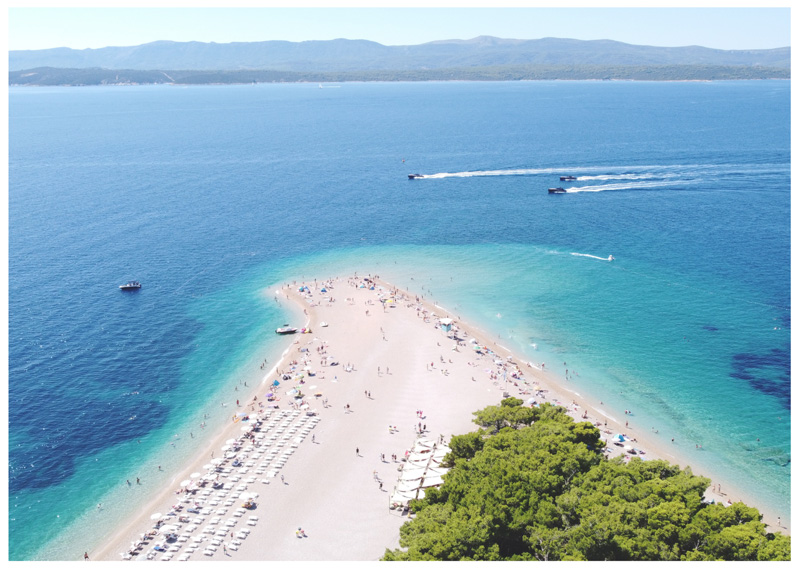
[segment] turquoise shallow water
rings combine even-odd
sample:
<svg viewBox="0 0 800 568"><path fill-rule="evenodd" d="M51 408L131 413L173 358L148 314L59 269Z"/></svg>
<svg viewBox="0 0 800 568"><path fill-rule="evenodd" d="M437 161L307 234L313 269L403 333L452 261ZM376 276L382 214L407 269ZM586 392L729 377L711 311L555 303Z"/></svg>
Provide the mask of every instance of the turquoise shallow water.
<svg viewBox="0 0 800 568"><path fill-rule="evenodd" d="M238 384L259 378L259 362L277 357L283 347L272 331L287 318L262 292L264 287L289 279L369 271L433 299L499 337L500 342L555 370L567 362L575 389L602 400L611 413L633 408L636 428L660 430L703 466L789 519L790 480L789 83L564 83L365 84L322 90L306 85L174 88L12 89L10 94L9 197L9 531L11 559L75 559L104 540L113 525L139 509L151 487L174 476L183 457L202 447L210 431L229 417L219 402L234 397ZM564 196L545 193L567 173L578 176ZM139 293L121 294L116 285L135 277L144 283ZM125 478L144 480L144 488L127 488ZM426 176L409 182L409 172Z"/></svg>

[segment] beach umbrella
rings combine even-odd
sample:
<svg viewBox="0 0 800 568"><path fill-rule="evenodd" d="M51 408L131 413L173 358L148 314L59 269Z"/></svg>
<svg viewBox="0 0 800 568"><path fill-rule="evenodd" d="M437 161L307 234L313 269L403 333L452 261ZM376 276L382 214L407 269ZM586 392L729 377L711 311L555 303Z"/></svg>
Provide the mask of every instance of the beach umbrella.
<svg viewBox="0 0 800 568"><path fill-rule="evenodd" d="M201 467L204 469L210 469L214 467L212 464L208 463L209 464L205 464Z"/></svg>
<svg viewBox="0 0 800 568"><path fill-rule="evenodd" d="M312 385L308 387L310 389L308 390L313 390L317 388L317 385Z"/></svg>
<svg viewBox="0 0 800 568"><path fill-rule="evenodd" d="M530 397L526 402L526 404L534 404L536 402L535 397Z"/></svg>
<svg viewBox="0 0 800 568"><path fill-rule="evenodd" d="M190 475L190 478L195 479L201 476L202 474L198 472L195 472Z"/></svg>
<svg viewBox="0 0 800 568"><path fill-rule="evenodd" d="M220 458L216 458L212 460L211 459L211 464L218 465L224 462L224 459Z"/></svg>
<svg viewBox="0 0 800 568"><path fill-rule="evenodd" d="M159 519L162 515L162 513L158 512L156 513L155 513L150 516L151 520L155 520Z"/></svg>
<svg viewBox="0 0 800 568"><path fill-rule="evenodd" d="M223 452L226 452L231 449L231 446L229 445L224 445L226 446L222 446L222 448L221 448Z"/></svg>
<svg viewBox="0 0 800 568"><path fill-rule="evenodd" d="M253 427L250 425L246 425L241 428L242 431L248 431Z"/></svg>
<svg viewBox="0 0 800 568"><path fill-rule="evenodd" d="M188 480L183 480L180 484L181 487L185 487L192 483L192 481L187 479Z"/></svg>

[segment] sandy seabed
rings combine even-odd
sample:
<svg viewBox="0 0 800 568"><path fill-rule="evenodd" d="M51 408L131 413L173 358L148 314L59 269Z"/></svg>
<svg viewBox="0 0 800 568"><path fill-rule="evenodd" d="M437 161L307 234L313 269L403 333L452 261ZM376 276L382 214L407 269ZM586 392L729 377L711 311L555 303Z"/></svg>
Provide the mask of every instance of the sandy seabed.
<svg viewBox="0 0 800 568"><path fill-rule="evenodd" d="M286 455L285 465L277 470L274 459L263 467L229 468L230 473L221 472L220 481L234 484L212 507L213 492L201 507L212 514L187 513L188 502L177 516L164 516L185 537L167 545L179 547L170 553L152 553L153 544L164 539L159 535L142 543L131 559L160 558L172 553L172 559L207 560L261 560L370 561L380 559L386 550L399 547L399 528L409 518L402 508L390 508L390 497L399 477L402 458L420 436L433 440L474 431L473 412L500 401L506 395L563 405L576 420L587 420L600 427L611 457L626 450L609 442L613 434L623 433L637 441L626 443L642 451L647 459L662 458L680 464L658 436L628 428L625 419L611 416L599 401L588 401L572 389L561 368L552 373L516 356L485 333L457 319L451 331L445 332L438 320L451 317L445 309L374 278L342 277L324 281L296 282L265 291L266 301L288 302L294 310L300 305L310 332L286 336L287 349L281 361L247 397L238 411L270 413L261 427L265 437L245 440L249 458L258 463L267 457ZM92 560L119 560L153 525L152 512L168 513L179 497L177 484L154 492L151 506L117 532L103 549L89 552ZM226 440L243 436L243 422L231 422L204 453L190 462L176 479L188 479L192 472L206 473L212 452L219 458ZM295 425L306 419L307 435L299 441L299 432L282 434L272 442L276 419ZM234 516L243 499L238 497L243 486L248 493L256 493L256 509ZM739 497L715 492L713 482L706 497L727 501ZM266 396L276 379L276 403L268 403ZM288 392L297 388L306 396L297 400ZM180 523L179 515L187 515L192 522ZM190 499L202 498L205 487ZM296 441L292 454L283 454ZM276 446L287 435L285 446ZM221 521L211 525L214 515ZM296 535L300 527L306 536Z"/></svg>

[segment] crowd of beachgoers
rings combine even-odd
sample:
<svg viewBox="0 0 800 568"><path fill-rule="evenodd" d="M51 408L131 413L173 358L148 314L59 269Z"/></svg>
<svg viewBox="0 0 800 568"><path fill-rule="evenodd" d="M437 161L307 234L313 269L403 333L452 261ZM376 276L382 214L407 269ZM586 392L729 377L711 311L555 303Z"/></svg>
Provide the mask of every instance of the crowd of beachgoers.
<svg viewBox="0 0 800 568"><path fill-rule="evenodd" d="M237 411L207 453L179 472L180 483L156 499L152 511L131 523L99 554L100 558L203 560L376 560L386 548L398 547L399 526L409 518L408 501L441 482L440 453L449 437L476 429L471 413L513 395L529 407L549 403L559 405L577 421L589 421L601 430L609 456L671 459L662 438L642 427L643 420L629 409L619 418L600 401L588 400L575 390L569 378L578 374L564 362L562 377L541 364L523 360L486 333L425 298L397 288L372 275L351 277L288 283L268 292L275 300L302 314L305 324L289 335L287 351L248 395L239 390L222 404L235 404ZM438 457L429 475L412 471L426 451ZM707 500L731 502L718 483L707 491Z"/></svg>

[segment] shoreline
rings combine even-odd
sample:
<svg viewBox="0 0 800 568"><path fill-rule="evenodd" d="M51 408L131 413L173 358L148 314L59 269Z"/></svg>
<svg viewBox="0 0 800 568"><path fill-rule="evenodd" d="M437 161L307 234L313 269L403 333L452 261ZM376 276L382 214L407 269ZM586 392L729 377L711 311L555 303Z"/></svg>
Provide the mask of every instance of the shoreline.
<svg viewBox="0 0 800 568"><path fill-rule="evenodd" d="M410 409L423 405L436 411L424 420L432 433L449 436L475 430L471 413L503 399L503 391L525 400L540 388L537 402L555 402L566 407L574 420L586 419L598 426L605 441L618 432L630 432L646 459L663 459L685 468L687 464L670 453L668 445L645 432L632 432L599 401L590 400L560 381L550 369L543 370L518 356L487 333L437 304L374 277L375 290L353 287L359 278L341 276L308 284L310 295L299 293L297 282L263 290L266 298L283 293L293 317L301 317L313 333L295 335L274 366L244 394L245 400L262 402L267 386L294 357L308 357L312 343L336 356L338 367L311 364L317 373L306 380L334 402L322 408L314 396L310 404L321 419L313 434L325 442L304 441L283 468L291 482L255 483L247 488L259 493L259 520L237 551L228 557L218 552L208 559L287 560L379 559L382 548L399 546L399 526L407 519L388 508L388 492L397 478L395 463L374 458L386 444L409 449L416 438L408 427ZM172 481L153 491L149 507L117 529L105 545L89 553L92 559L117 560L132 540L152 526L151 513L166 510L175 500L176 484L201 467L226 439L240 435L241 423L231 422L209 441L206 450L186 461ZM451 316L462 336L489 347L524 375L522 380L507 382L487 380L484 357L470 352L470 346L442 346L444 334L436 325L433 314ZM275 519L272 510L302 513L302 523L309 526L309 541L300 546L288 526L301 522L287 513L287 519ZM380 492L364 491L361 484L371 482L352 453L355 440L365 456L366 468L382 479ZM389 308L375 301L381 286L385 294L395 291L397 301ZM715 494L713 479L707 498L752 502L737 495ZM335 527L324 527L325 513L334 508L341 522ZM326 484L340 488L340 493L328 494ZM610 445L609 457L625 451ZM281 380L278 390L298 384ZM399 430L386 432L386 423L399 425ZM281 392L280 412L289 398ZM190 560L207 559L197 550ZM265 551L258 540L272 543ZM344 366L353 362L355 368L348 373ZM341 533L348 525L356 534ZM693 473L711 477L692 466ZM335 542L348 545L334 551ZM769 512L759 508L767 523ZM350 481L360 475L357 488ZM356 401L352 413L345 407ZM415 314L394 314L411 309ZM427 311L429 322L419 317ZM327 285L327 296L319 290ZM788 526L779 528L790 535ZM330 319L330 328L321 324Z"/></svg>

